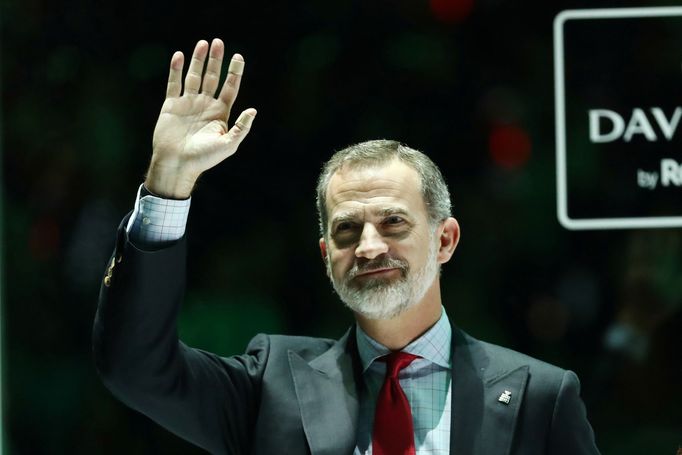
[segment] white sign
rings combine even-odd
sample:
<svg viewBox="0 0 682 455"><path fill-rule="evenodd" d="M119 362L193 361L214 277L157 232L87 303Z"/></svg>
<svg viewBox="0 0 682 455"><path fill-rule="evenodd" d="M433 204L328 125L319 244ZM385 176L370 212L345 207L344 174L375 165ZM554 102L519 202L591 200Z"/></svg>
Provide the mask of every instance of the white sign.
<svg viewBox="0 0 682 455"><path fill-rule="evenodd" d="M569 40L579 36L582 27L606 41L612 39L619 21L631 28L634 20L647 21L645 25L651 27L653 18L668 19L682 16L682 7L567 10L557 15L554 21L554 56L557 177L557 213L560 224L569 229L661 228L682 226L682 149L672 142L681 140L679 129L682 112L682 99L671 100L669 96L647 104L626 105L629 99L646 99L646 90L661 89L655 85L627 87L629 73L613 63L630 64L633 71L643 71L640 61L629 63L643 56L632 51L633 33L615 37L621 40L629 39L631 47L624 50L613 47L601 58L591 54L600 51L592 48L580 55L566 56ZM617 210L625 205L622 199L612 205L609 198L621 190L638 201L622 213ZM621 83L622 100L609 91L609 97L599 92L600 82L610 91L614 79ZM671 73L670 68L676 69L677 83L682 86L680 67L682 53L678 53L678 63L673 67L667 64L651 70ZM680 187L679 208L660 203L657 197L672 199L671 192ZM622 158L617 172L604 178L600 172L609 173L608 165L619 153ZM592 169L601 165L597 172L598 178L609 179L609 192L603 190L608 187L602 182L594 183L595 178L581 169ZM604 64L595 69L587 65L584 70L580 64L591 59ZM581 193L573 197L576 187ZM566 163L572 158L573 167ZM579 82L568 81L571 76ZM600 27L593 27L599 20ZM610 189L615 185L621 188Z"/></svg>

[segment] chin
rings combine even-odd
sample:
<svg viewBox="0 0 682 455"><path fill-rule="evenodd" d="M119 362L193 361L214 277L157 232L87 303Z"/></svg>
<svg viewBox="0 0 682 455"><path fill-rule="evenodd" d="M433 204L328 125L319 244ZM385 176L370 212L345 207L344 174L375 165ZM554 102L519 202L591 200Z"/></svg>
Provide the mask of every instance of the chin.
<svg viewBox="0 0 682 455"><path fill-rule="evenodd" d="M390 320L400 316L410 308L414 306L415 302L411 302L403 302L397 305L396 304L384 305L377 305L376 303L364 304L349 303L345 302L348 307L354 312L369 320Z"/></svg>

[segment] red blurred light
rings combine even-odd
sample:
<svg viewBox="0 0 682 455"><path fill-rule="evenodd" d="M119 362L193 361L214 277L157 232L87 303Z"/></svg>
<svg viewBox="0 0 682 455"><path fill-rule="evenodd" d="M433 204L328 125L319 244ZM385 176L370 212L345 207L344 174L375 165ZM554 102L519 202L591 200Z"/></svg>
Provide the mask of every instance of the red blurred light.
<svg viewBox="0 0 682 455"><path fill-rule="evenodd" d="M434 17L440 21L448 23L459 23L466 19L470 14L473 8L473 0L429 0L429 5Z"/></svg>
<svg viewBox="0 0 682 455"><path fill-rule="evenodd" d="M515 126L496 126L491 132L489 136L489 152L494 163L499 166L509 169L515 169L524 166L530 157L531 151L531 141L526 131L519 127Z"/></svg>

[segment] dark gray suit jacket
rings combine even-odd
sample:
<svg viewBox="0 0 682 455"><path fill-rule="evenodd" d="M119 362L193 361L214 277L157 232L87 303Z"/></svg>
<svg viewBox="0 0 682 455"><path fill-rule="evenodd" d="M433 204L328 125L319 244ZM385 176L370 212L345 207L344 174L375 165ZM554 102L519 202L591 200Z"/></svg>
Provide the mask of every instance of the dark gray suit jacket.
<svg viewBox="0 0 682 455"><path fill-rule="evenodd" d="M93 333L95 362L104 384L124 403L149 417L172 432L213 453L228 454L351 454L355 448L361 377L353 327L338 341L315 338L267 335L260 334L251 341L244 355L226 358L188 347L178 340L176 322L185 286L185 239L156 252L141 251L126 239L125 220L119 229L116 248L103 282ZM513 351L477 340L453 326L451 454L587 454L598 453L579 393L579 383L575 374ZM511 396L508 405L498 400L505 392Z"/></svg>

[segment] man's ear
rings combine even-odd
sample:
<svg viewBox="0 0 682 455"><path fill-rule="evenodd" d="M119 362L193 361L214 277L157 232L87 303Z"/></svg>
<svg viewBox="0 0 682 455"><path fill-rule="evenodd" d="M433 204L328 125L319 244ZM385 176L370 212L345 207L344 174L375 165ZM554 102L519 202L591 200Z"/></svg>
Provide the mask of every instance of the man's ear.
<svg viewBox="0 0 682 455"><path fill-rule="evenodd" d="M443 222L440 233L439 240L439 247L437 259L440 264L444 264L450 260L458 244L460 237L460 228L456 218L450 217Z"/></svg>
<svg viewBox="0 0 682 455"><path fill-rule="evenodd" d="M328 260L327 250L327 246L324 237L319 238L319 244L322 258L325 263L325 265Z"/></svg>
<svg viewBox="0 0 682 455"><path fill-rule="evenodd" d="M330 273L329 260L327 246L324 237L320 237L319 242L320 250L323 261L325 264L325 269L328 277L331 277Z"/></svg>

